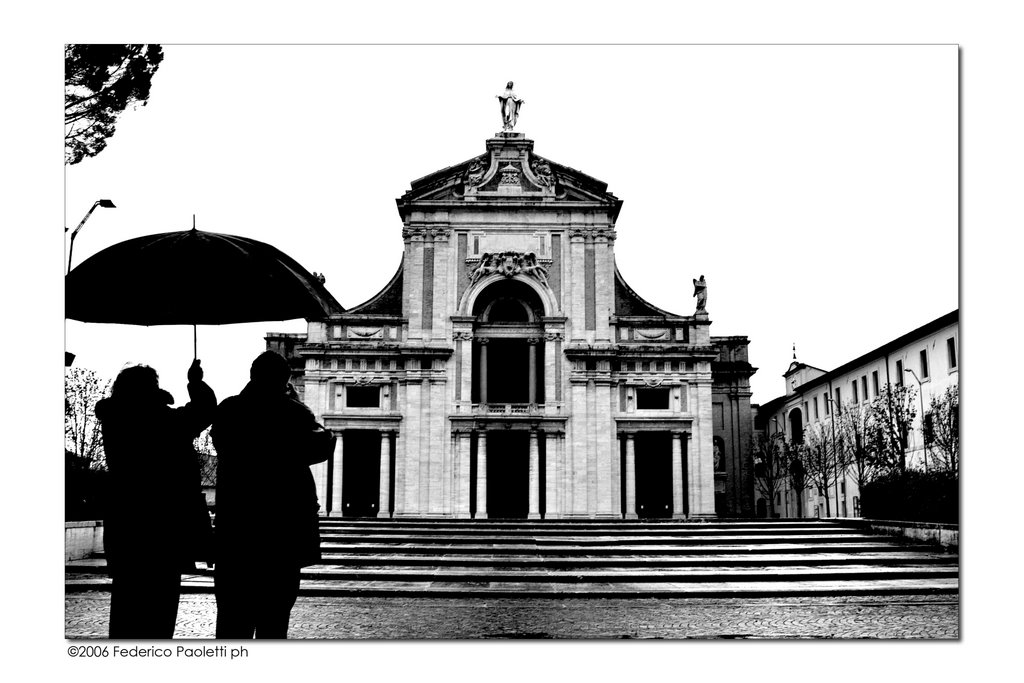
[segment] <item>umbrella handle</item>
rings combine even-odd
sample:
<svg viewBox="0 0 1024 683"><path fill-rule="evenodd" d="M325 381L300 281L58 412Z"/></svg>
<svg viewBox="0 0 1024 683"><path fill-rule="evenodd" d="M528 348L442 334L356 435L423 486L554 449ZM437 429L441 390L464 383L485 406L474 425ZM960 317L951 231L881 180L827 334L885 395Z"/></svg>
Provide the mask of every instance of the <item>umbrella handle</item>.
<svg viewBox="0 0 1024 683"><path fill-rule="evenodd" d="M194 342L194 361L197 357L197 328L196 324L193 324Z"/></svg>

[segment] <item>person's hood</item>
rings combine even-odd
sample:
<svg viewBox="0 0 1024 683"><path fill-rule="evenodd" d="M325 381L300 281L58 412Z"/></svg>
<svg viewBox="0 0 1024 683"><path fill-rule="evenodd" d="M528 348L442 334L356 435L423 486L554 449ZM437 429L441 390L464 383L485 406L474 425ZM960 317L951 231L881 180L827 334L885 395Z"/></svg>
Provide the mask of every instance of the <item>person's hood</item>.
<svg viewBox="0 0 1024 683"><path fill-rule="evenodd" d="M95 408L96 417L102 421L116 413L131 412L172 405L174 401L173 396L167 391L159 388L152 396L152 400L138 399L127 400L123 398L106 397L98 401Z"/></svg>

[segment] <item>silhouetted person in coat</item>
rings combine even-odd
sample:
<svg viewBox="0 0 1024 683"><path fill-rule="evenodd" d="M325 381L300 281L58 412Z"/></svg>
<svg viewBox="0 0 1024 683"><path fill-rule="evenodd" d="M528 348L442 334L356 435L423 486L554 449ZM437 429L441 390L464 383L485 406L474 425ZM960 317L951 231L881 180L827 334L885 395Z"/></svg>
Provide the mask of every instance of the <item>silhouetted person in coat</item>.
<svg viewBox="0 0 1024 683"><path fill-rule="evenodd" d="M218 402L212 389L202 381L203 372L197 359L188 370L190 403L174 409L172 396L160 387L155 369L142 365L122 369L113 384L110 397L97 402L96 413L101 425L110 485L104 525L104 550L112 581L109 632L110 639L169 639L173 637L180 593L181 573L195 571L195 561L211 558L211 525L201 486L201 475L193 441L211 422Z"/></svg>
<svg viewBox="0 0 1024 683"><path fill-rule="evenodd" d="M251 367L250 381L239 395L225 399L217 409L211 434L218 454L215 587L218 611L216 633L217 639L286 638L291 611L298 594L301 568L320 561L317 494L310 465L326 460L333 448L334 436L317 423L311 411L298 400L289 384L290 368L283 356L267 351L256 358Z"/></svg>

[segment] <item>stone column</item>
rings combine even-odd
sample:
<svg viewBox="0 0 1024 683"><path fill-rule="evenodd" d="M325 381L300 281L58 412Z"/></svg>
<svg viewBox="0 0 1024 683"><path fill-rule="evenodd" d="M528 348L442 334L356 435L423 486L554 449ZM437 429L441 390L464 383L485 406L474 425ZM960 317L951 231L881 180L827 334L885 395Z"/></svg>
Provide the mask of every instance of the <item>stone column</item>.
<svg viewBox="0 0 1024 683"><path fill-rule="evenodd" d="M391 433L385 431L381 431L380 464L380 475L379 500L377 517L381 517L385 518L390 517L390 453Z"/></svg>
<svg viewBox="0 0 1024 683"><path fill-rule="evenodd" d="M321 516L327 515L329 502L327 498L329 469L329 462L325 461L311 466L311 471L314 477L318 503L320 505L319 512Z"/></svg>
<svg viewBox="0 0 1024 683"><path fill-rule="evenodd" d="M551 519L558 518L560 511L558 504L558 497L556 479L556 468L558 444L558 435L550 432L546 432L545 488L545 502L544 519Z"/></svg>
<svg viewBox="0 0 1024 683"><path fill-rule="evenodd" d="M470 479L471 433L460 432L456 434L457 463L456 467L457 479L456 518L470 519L470 488L472 484Z"/></svg>
<svg viewBox="0 0 1024 683"><path fill-rule="evenodd" d="M486 431L481 431L477 433L477 459L476 496L476 519L487 519L487 474Z"/></svg>
<svg viewBox="0 0 1024 683"><path fill-rule="evenodd" d="M484 337L478 340L480 345L479 361L480 365L479 371L480 391L479 399L481 404L487 404L487 372L488 368L487 359L487 348L488 338Z"/></svg>
<svg viewBox="0 0 1024 683"><path fill-rule="evenodd" d="M528 519L540 519L539 496L540 489L539 484L540 480L539 451L538 435L536 430L531 429L529 433L529 506ZM535 345L530 347L535 350Z"/></svg>
<svg viewBox="0 0 1024 683"><path fill-rule="evenodd" d="M626 508L625 519L637 519L635 493L635 454L634 433L626 433Z"/></svg>
<svg viewBox="0 0 1024 683"><path fill-rule="evenodd" d="M538 338L528 338L529 373L528 380L528 404L537 404L537 385L536 381L537 359L537 352Z"/></svg>
<svg viewBox="0 0 1024 683"><path fill-rule="evenodd" d="M672 517L675 519L681 519L685 517L683 502L683 466L682 459L683 455L682 442L684 436L683 432L676 431L672 433L672 474L673 506Z"/></svg>
<svg viewBox="0 0 1024 683"><path fill-rule="evenodd" d="M344 430L338 432L333 459L333 472L331 504L331 508L330 515L339 517L343 515L342 487L343 483L343 456Z"/></svg>

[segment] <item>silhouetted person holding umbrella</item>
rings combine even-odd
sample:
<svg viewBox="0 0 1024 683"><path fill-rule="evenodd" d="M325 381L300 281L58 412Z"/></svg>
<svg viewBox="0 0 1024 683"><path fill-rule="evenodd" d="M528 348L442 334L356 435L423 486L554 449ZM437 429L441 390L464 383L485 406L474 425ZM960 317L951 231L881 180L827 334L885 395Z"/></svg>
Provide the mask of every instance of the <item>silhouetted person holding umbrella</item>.
<svg viewBox="0 0 1024 683"><path fill-rule="evenodd" d="M311 411L298 400L289 383L290 367L284 357L268 350L252 362L249 382L239 395L225 399L217 409L211 434L218 454L215 585L217 604L217 639L286 638L291 611L298 594L301 568L320 561L317 494L310 465L325 461L333 450L334 436L317 423Z"/></svg>
<svg viewBox="0 0 1024 683"><path fill-rule="evenodd" d="M123 369L114 381L110 397L98 401L95 412L101 424L110 485L104 528L104 550L112 580L109 637L113 639L168 639L173 637L180 593L181 573L195 571L195 561L211 559L211 525L201 486L201 475L193 441L211 423L217 403L213 390L204 383L200 360L194 360L187 373L190 403L174 409L172 396L160 387L156 370L143 364Z"/></svg>

